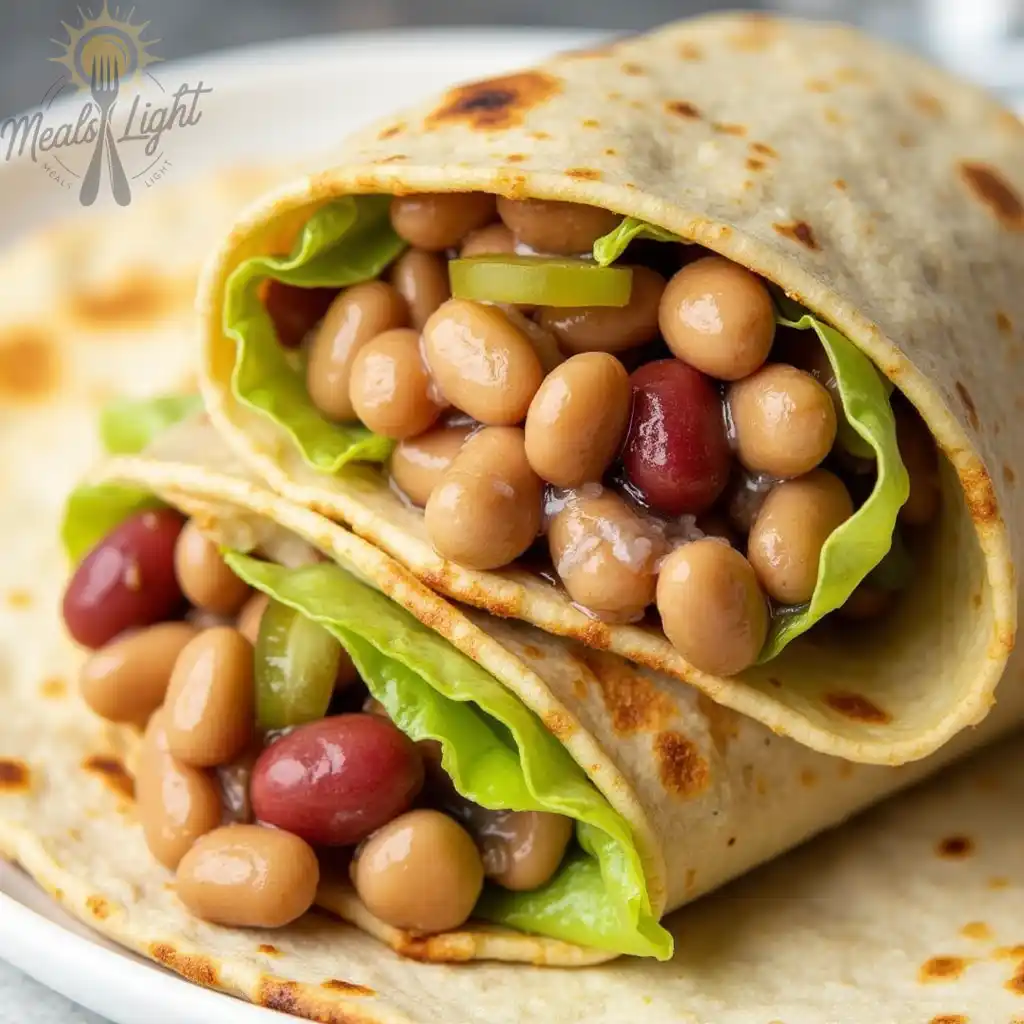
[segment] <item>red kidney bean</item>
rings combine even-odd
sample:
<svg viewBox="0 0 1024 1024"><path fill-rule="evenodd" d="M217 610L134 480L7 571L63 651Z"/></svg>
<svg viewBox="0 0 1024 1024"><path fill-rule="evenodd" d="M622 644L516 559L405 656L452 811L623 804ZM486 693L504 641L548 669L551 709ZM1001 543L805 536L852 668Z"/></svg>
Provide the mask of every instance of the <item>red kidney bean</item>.
<svg viewBox="0 0 1024 1024"><path fill-rule="evenodd" d="M706 376L682 361L667 359L647 364L632 374L633 400L632 415L623 456L624 466L630 483L639 497L656 510L668 515L702 512L712 505L726 487L730 471L731 455L727 439L720 395Z"/></svg>
<svg viewBox="0 0 1024 1024"><path fill-rule="evenodd" d="M63 618L68 631L79 644L94 649L101 647L128 628L147 626L174 617L183 599L174 571L174 548L185 520L171 508L141 512L124 521L94 547L80 564L68 584L63 597Z"/></svg>
<svg viewBox="0 0 1024 1024"><path fill-rule="evenodd" d="M424 770L421 756L414 743L386 718L368 714L343 714L300 726L263 751L253 769L250 795L255 819L296 834L313 844L331 846L354 845L410 807L423 786Z"/></svg>
<svg viewBox="0 0 1024 1024"><path fill-rule="evenodd" d="M265 307L274 322L279 343L285 348L297 348L311 329L324 317L331 303L338 293L338 289L328 288L301 288L270 280L267 284L264 300Z"/></svg>

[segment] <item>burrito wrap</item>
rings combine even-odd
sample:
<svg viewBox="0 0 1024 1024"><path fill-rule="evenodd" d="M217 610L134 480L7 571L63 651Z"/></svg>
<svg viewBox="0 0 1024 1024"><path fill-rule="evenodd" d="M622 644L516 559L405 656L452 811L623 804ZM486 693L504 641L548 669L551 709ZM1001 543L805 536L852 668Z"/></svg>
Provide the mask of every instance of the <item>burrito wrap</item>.
<svg viewBox="0 0 1024 1024"><path fill-rule="evenodd" d="M205 335L202 389L212 418L229 443L282 495L342 520L441 592L504 617L522 619L690 683L705 695L817 750L860 761L895 764L925 756L989 711L1017 626L1013 558L1020 555L1019 505L1013 461L1021 442L1015 382L1023 332L1024 128L988 96L909 56L843 27L784 22L754 14L700 18L592 51L563 54L542 67L453 89L441 98L399 114L343 144L332 166L272 192L241 217L209 264L199 295ZM333 475L312 470L279 426L234 398L230 382L237 352L221 321L229 274L250 256L286 251L309 215L330 199L349 194L469 191L590 203L668 230L754 270L846 335L917 406L943 453L943 520L923 564L891 616L865 636L801 637L774 660L729 679L697 671L657 631L601 623L573 606L565 594L529 572L467 570L434 553L419 512L402 503L376 467L349 466Z"/></svg>

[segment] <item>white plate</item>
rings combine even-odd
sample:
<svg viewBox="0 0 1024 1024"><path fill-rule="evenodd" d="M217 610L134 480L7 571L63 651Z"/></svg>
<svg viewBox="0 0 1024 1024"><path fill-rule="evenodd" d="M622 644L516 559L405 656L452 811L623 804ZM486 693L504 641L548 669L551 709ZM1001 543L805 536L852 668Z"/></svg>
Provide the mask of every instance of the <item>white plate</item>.
<svg viewBox="0 0 1024 1024"><path fill-rule="evenodd" d="M215 90L204 102L202 121L172 139L173 181L180 182L214 168L317 153L325 137L337 141L356 127L456 82L533 63L548 53L585 43L595 35L583 31L455 30L359 34L241 49L158 68L161 81L193 83L198 77ZM252 1024L285 1019L282 1015L196 986L94 934L62 910L20 870L0 860L0 956L49 987L118 1024ZM69 191L58 188L37 165L26 159L0 163L0 245L47 221L87 215ZM0 1007L0 1018L8 1008L32 1020L30 1007ZM110 204L103 195L94 210Z"/></svg>

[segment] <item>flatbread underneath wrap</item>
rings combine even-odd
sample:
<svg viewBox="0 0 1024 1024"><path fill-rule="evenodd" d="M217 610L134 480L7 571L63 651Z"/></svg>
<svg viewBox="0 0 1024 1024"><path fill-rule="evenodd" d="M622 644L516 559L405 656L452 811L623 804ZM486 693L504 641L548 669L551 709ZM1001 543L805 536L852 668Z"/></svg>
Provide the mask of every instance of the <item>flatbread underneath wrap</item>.
<svg viewBox="0 0 1024 1024"><path fill-rule="evenodd" d="M442 593L502 616L521 619L687 681L709 697L815 749L866 762L896 764L924 756L986 715L1016 632L1013 549L1020 553L1016 368L1024 312L1022 228L1024 224L1024 133L1018 121L982 93L911 57L845 28L730 15L685 22L593 52L563 55L541 68L461 87L344 143L332 169L294 182L245 212L216 254L201 288L205 335L203 387L210 413L228 441L277 491L349 524ZM224 293L230 272L252 255L283 252L312 213L332 198L354 194L468 190L590 203L641 219L698 243L760 273L845 334L917 405L945 456L943 521L910 589L878 628L799 638L779 658L729 679L698 672L656 631L597 623L546 582L528 573L468 571L434 553L419 513L402 504L377 469L360 467L330 475L310 469L281 427L231 394L236 344L224 331Z"/></svg>

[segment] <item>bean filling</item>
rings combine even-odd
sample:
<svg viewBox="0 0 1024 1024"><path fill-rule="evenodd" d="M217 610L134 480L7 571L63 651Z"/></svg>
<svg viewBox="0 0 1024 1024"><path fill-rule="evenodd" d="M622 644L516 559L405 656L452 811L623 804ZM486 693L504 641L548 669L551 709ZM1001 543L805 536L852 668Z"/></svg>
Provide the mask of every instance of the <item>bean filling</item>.
<svg viewBox="0 0 1024 1024"><path fill-rule="evenodd" d="M460 928L471 916L486 883L521 892L541 888L557 873L574 838L573 820L556 814L485 810L459 795L441 765L441 745L435 740L412 741L391 721L386 707L370 696L351 659L331 633L299 612L249 589L195 522L166 509L131 516L112 531L81 561L64 594L65 623L75 639L94 649L81 671L81 690L88 706L105 719L144 728L136 776L136 806L143 837L154 859L175 873L177 897L194 916L225 926L275 928L289 924L313 906L324 861L335 863L339 848L350 863L351 884L369 911L388 925L424 934ZM541 514L540 485L529 470L521 428L489 427L464 444L469 427L463 424L437 428L405 444L409 492L428 495L432 478L460 459L468 487L480 486L474 461L496 444L510 488L534 488L521 505L535 514L510 529L509 544L516 548L536 535Z"/></svg>
<svg viewBox="0 0 1024 1024"><path fill-rule="evenodd" d="M597 267L592 247L622 220L609 210L565 201L497 198L481 193L403 195L391 200L391 227L409 245L380 282L359 283L339 292L320 322L309 322L308 384L311 401L330 419L353 419L399 442L388 465L393 488L410 504L424 509L426 533L438 554L470 569L497 570L527 554L545 534L554 574L578 608L610 622L640 621L657 611L670 642L699 670L732 676L756 662L774 616L806 604L816 592L822 548L865 498L875 477L874 452L849 424L829 357L813 333L777 326L773 297L763 278L727 258L677 243L631 245L616 267ZM938 457L930 432L907 401L895 395L899 447L911 479L911 494L899 517L901 531L924 528L939 514ZM892 593L866 580L850 599L850 618L873 619L889 606ZM675 552L706 537L718 539L677 558ZM295 335L294 315L279 322L282 335Z"/></svg>

